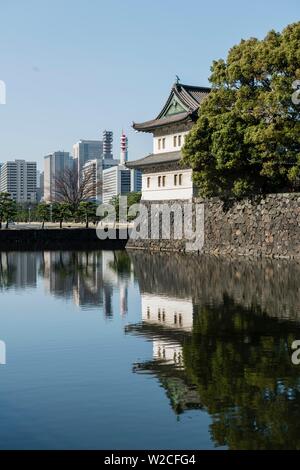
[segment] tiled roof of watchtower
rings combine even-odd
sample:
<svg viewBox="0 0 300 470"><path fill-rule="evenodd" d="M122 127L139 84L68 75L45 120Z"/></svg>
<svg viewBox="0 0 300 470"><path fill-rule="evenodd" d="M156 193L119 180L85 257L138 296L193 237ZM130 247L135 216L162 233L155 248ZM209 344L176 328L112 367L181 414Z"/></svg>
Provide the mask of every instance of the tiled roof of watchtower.
<svg viewBox="0 0 300 470"><path fill-rule="evenodd" d="M171 163L178 162L181 158L181 152L179 151L174 151L170 152L154 154L150 154L140 159L126 162L126 166L129 168L143 168L150 165L150 166L155 165L159 163Z"/></svg>
<svg viewBox="0 0 300 470"><path fill-rule="evenodd" d="M138 131L151 132L156 128L190 119L197 116L197 111L201 103L210 91L210 88L187 85L179 83L175 83L173 86L165 105L161 111L155 119L141 123L133 123L133 128Z"/></svg>

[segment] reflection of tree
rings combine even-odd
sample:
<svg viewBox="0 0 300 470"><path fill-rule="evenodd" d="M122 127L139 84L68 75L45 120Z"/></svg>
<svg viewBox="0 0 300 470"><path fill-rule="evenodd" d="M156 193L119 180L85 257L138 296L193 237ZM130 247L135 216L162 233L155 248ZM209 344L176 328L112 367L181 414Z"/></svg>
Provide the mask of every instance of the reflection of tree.
<svg viewBox="0 0 300 470"><path fill-rule="evenodd" d="M177 415L182 413L188 409L197 409L202 407L197 389L188 378L183 368L179 368L174 364L168 364L163 361L155 360L136 364L134 368L134 372L145 372L153 374L157 376L161 385L165 390L170 402L171 407Z"/></svg>
<svg viewBox="0 0 300 470"><path fill-rule="evenodd" d="M300 385L299 370L292 365L289 346L294 338L299 336L299 327L287 321L280 322L260 313L244 310L234 305L227 299L220 308L205 307L198 310L191 338L183 344L183 354L186 374L189 380L196 385L201 401L213 418L211 429L212 437L217 445L226 445L232 449L300 448Z"/></svg>
<svg viewBox="0 0 300 470"><path fill-rule="evenodd" d="M113 252L114 260L109 263L109 267L115 272L122 276L126 276L130 275L131 271L131 261L126 251L115 251Z"/></svg>
<svg viewBox="0 0 300 470"><path fill-rule="evenodd" d="M300 449L300 368L292 365L290 345L295 338L300 338L300 324L291 321L275 319L256 307L251 309L236 305L232 300L224 296L223 303L214 305L194 305L194 320L192 332L177 331L161 325L154 325L144 322L126 327L126 332L175 344L182 345L183 368L162 360L153 360L136 365L134 371L154 374L165 389L174 411L178 414L188 409L205 408L212 417L212 423L210 428L212 439L217 446L226 446L232 449Z"/></svg>

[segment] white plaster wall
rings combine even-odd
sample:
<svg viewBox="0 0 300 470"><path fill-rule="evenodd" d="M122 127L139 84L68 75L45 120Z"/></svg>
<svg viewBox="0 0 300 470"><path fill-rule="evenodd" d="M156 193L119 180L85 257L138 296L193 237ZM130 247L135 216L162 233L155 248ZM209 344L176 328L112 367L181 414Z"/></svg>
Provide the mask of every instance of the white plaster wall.
<svg viewBox="0 0 300 470"><path fill-rule="evenodd" d="M188 131L184 131L186 132L181 132L177 133L153 138L153 153L156 154L164 153L169 152L180 150L184 143L185 136L184 138L184 136L188 134ZM174 136L177 136L177 144L178 142L178 136L181 135L181 145L175 147L174 144ZM159 149L159 139L161 139L161 143L163 138L165 138L165 148L160 147L162 148Z"/></svg>
<svg viewBox="0 0 300 470"><path fill-rule="evenodd" d="M142 179L142 200L158 201L161 200L172 200L179 199L190 200L193 196L192 169L183 169L174 171L160 172L148 174L143 174ZM174 185L174 174L182 174L182 184L178 186L179 178L177 175L177 186ZM165 186L158 186L158 176L165 176ZM148 178L150 178L150 186L148 189L147 184Z"/></svg>

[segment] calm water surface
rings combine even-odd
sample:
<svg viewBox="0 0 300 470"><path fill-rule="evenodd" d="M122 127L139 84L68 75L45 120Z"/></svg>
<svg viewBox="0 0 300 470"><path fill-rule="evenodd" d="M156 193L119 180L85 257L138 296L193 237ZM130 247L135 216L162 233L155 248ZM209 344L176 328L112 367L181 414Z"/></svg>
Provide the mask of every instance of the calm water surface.
<svg viewBox="0 0 300 470"><path fill-rule="evenodd" d="M176 255L115 252L4 252L0 253L0 360L7 363L0 365L0 448L5 449L197 449L224 448L239 449L300 448L300 367L291 363L291 343L300 337L300 265L292 261L238 261Z"/></svg>

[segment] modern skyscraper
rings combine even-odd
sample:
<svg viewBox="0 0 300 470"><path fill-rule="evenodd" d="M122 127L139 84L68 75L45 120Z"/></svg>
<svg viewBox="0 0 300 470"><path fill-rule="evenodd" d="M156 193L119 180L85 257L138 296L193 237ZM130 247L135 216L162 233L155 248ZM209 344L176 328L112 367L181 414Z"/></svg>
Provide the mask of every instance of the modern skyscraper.
<svg viewBox="0 0 300 470"><path fill-rule="evenodd" d="M142 172L139 170L131 169L131 186L130 191L133 192L141 192L142 188Z"/></svg>
<svg viewBox="0 0 300 470"><path fill-rule="evenodd" d="M113 158L113 132L111 131L104 130L103 133L103 157L104 159L108 159Z"/></svg>
<svg viewBox="0 0 300 470"><path fill-rule="evenodd" d="M44 198L45 202L52 202L56 200L56 184L55 180L60 174L61 176L66 169L71 169L73 164L73 159L68 152L61 151L57 151L44 157Z"/></svg>
<svg viewBox="0 0 300 470"><path fill-rule="evenodd" d="M83 167L82 171L83 177L85 174L87 178L91 179L91 187L92 185L91 191L92 193L89 199L94 202L101 202L102 200L102 160L96 159L87 162Z"/></svg>
<svg viewBox="0 0 300 470"><path fill-rule="evenodd" d="M131 189L130 170L126 168L122 165L119 165L103 170L103 196L102 198L104 203L109 203L114 196L121 195L125 195L129 193Z"/></svg>
<svg viewBox="0 0 300 470"><path fill-rule="evenodd" d="M44 195L44 172L38 170L37 173L37 202L39 202L43 199Z"/></svg>
<svg viewBox="0 0 300 470"><path fill-rule="evenodd" d="M88 161L102 158L103 150L103 142L99 140L81 140L73 145L73 153L75 164L77 167L78 174L80 174L83 167Z"/></svg>
<svg viewBox="0 0 300 470"><path fill-rule="evenodd" d="M106 131L106 129L103 133L103 149L102 162L102 166L103 170L105 170L117 165L120 163L119 160L113 158L113 132L111 131Z"/></svg>
<svg viewBox="0 0 300 470"><path fill-rule="evenodd" d="M36 190L37 192L36 183L36 178L37 166L36 162L29 162L19 159L14 161L8 161L2 164L0 180L0 192L5 192L10 193L12 198L18 203L34 203L37 199Z"/></svg>

